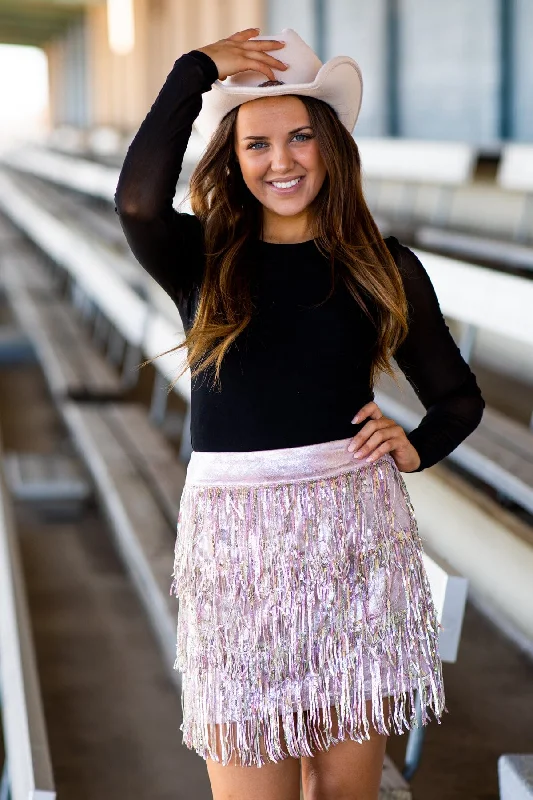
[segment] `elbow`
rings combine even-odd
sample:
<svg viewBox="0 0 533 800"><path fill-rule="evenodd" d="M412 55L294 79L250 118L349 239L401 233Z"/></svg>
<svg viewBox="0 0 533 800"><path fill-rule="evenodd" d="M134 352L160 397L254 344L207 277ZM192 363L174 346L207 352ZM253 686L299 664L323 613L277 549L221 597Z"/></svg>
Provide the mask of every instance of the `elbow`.
<svg viewBox="0 0 533 800"><path fill-rule="evenodd" d="M473 372L469 382L470 388L470 397L473 408L472 415L475 420L475 429L479 425L482 419L486 404L480 388L475 377Z"/></svg>
<svg viewBox="0 0 533 800"><path fill-rule="evenodd" d="M153 218L153 214L150 214L147 208L136 198L123 193L117 192L114 197L115 213L123 220L137 222L150 222Z"/></svg>
<svg viewBox="0 0 533 800"><path fill-rule="evenodd" d="M115 212L121 220L135 222L150 222L155 219L153 203L150 203L146 192L140 193L136 188L122 183L120 178L114 196Z"/></svg>
<svg viewBox="0 0 533 800"><path fill-rule="evenodd" d="M482 420L486 404L483 396L474 374L471 371L462 389L458 394L456 407L460 414L467 423L471 433L478 427Z"/></svg>
<svg viewBox="0 0 533 800"><path fill-rule="evenodd" d="M486 404L484 399L478 387L477 391L470 394L463 399L458 408L459 416L462 419L469 436L479 426L482 420Z"/></svg>
<svg viewBox="0 0 533 800"><path fill-rule="evenodd" d="M470 433L474 432L480 423L483 418L483 413L485 410L485 402L480 393L476 400L471 402L470 407L470 412L469 416L470 420Z"/></svg>
<svg viewBox="0 0 533 800"><path fill-rule="evenodd" d="M475 425L476 429L482 420L486 404L480 391L478 398L477 407L477 420Z"/></svg>
<svg viewBox="0 0 533 800"><path fill-rule="evenodd" d="M122 194L117 191L114 196L115 213L120 217L135 216L136 209L134 204L126 197Z"/></svg>

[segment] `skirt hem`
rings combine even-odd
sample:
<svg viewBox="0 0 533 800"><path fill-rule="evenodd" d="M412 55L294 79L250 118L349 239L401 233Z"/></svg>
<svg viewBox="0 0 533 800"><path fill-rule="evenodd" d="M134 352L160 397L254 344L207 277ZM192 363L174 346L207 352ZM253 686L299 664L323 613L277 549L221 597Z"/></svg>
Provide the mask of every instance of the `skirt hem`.
<svg viewBox="0 0 533 800"><path fill-rule="evenodd" d="M344 705L337 699L323 700L330 705L321 705L311 709L289 703L284 713L262 716L258 726L256 718L250 725L246 721L215 724L211 722L200 725L194 722L180 726L183 736L182 743L205 760L210 759L224 766L233 763L242 766L261 766L290 758L313 757L317 751L324 751L345 740L361 743L370 738L370 725L381 735L401 735L415 728L424 727L433 720L440 724L442 715L448 712L442 697L435 693L436 688L432 680L428 680L404 693L387 693L373 698L371 716L366 714L366 702ZM388 715L384 712L385 699L389 699ZM336 713L336 723L332 712L333 708Z"/></svg>

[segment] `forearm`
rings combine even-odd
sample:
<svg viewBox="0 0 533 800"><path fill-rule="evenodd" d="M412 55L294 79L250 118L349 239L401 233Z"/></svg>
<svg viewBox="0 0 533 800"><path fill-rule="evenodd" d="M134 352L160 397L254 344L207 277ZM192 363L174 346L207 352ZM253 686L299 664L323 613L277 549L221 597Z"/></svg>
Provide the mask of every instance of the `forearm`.
<svg viewBox="0 0 533 800"><path fill-rule="evenodd" d="M481 420L485 404L475 381L470 381L464 392L458 394L430 407L418 427L406 436L418 452L421 462L419 466L415 471L419 472L437 463L449 455L475 430Z"/></svg>

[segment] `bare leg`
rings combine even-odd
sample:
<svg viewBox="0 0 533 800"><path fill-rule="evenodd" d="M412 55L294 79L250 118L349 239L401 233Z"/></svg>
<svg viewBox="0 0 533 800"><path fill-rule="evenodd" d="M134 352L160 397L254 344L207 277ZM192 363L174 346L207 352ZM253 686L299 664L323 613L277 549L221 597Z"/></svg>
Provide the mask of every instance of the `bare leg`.
<svg viewBox="0 0 533 800"><path fill-rule="evenodd" d="M305 800L378 800L387 736L378 734L371 725L370 732L370 739L360 743L347 739L333 746L327 751L316 751L313 757L302 757L302 780ZM332 707L333 735L337 735L337 713ZM367 718L371 720L371 701L367 701ZM388 698L383 698L384 714L387 714Z"/></svg>
<svg viewBox="0 0 533 800"><path fill-rule="evenodd" d="M237 756L226 766L212 759L207 759L207 768L214 800L300 800L300 759L289 757L277 762L269 762L260 767L252 766L241 766ZM217 752L220 756L220 728L216 725ZM263 743L261 747L262 756L267 757ZM283 749L287 749L282 741ZM281 729L281 717L279 723Z"/></svg>

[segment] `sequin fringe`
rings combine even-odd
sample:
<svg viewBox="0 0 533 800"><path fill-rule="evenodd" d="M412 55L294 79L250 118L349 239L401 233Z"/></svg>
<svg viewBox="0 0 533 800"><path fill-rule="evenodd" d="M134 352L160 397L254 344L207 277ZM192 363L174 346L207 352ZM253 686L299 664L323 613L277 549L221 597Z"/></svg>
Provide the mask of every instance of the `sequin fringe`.
<svg viewBox="0 0 533 800"><path fill-rule="evenodd" d="M182 672L183 743L204 758L247 766L307 755L348 738L359 742L369 738L370 721L379 733L399 733L417 726L414 692L419 692L422 725L428 724L430 709L439 723L445 707L441 662L438 652L438 623L422 558L422 544L405 484L392 458L388 454L372 464L347 469L331 478L248 485L185 485L180 506L171 592L180 598L175 669ZM336 709L338 726L334 737L330 706ZM371 719L367 714L367 700L372 700Z"/></svg>

